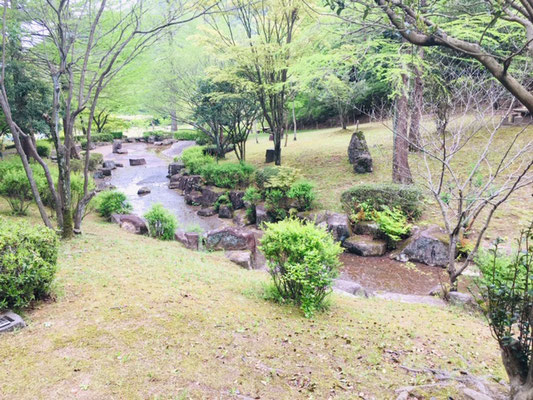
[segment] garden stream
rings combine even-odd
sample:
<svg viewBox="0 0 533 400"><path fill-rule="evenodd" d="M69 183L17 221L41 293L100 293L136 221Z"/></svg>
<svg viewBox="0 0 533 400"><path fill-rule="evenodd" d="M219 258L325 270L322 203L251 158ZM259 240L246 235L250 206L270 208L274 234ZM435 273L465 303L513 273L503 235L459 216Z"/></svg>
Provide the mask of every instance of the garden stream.
<svg viewBox="0 0 533 400"><path fill-rule="evenodd" d="M124 165L112 171L112 178L106 178L107 182L126 194L133 207L133 213L141 216L148 211L153 204L159 203L176 215L181 229L199 227L206 231L230 224L230 220L222 220L217 217L201 217L196 214L197 207L188 206L183 197L176 191L168 188L168 164L186 148L195 144L191 141L180 141L169 146L156 147L141 143L123 143L123 149L129 152L125 154L113 154L111 145L98 147L95 151L104 155L104 160L110 160ZM444 269L416 263L402 263L392 260L388 256L378 257L361 257L347 253L341 255L342 265L340 279L353 281L374 292L380 297L407 302L434 304L443 304L440 300L427 295L431 289L441 282L446 282L447 278ZM144 158L147 165L129 166L129 158ZM138 190L142 187L150 188L151 192L145 195L137 195Z"/></svg>

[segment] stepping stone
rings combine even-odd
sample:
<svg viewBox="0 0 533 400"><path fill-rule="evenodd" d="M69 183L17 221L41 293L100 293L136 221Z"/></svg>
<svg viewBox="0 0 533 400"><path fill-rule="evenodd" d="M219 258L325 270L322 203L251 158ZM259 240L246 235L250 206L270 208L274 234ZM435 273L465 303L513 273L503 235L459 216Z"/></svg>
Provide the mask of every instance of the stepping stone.
<svg viewBox="0 0 533 400"><path fill-rule="evenodd" d="M207 208L204 208L198 211L197 214L198 216L205 217L209 217L215 215L216 213L215 209L211 207Z"/></svg>
<svg viewBox="0 0 533 400"><path fill-rule="evenodd" d="M17 314L16 314L11 311L6 311L8 312L0 313L0 333L8 332L26 327L26 325L22 318Z"/></svg>
<svg viewBox="0 0 533 400"><path fill-rule="evenodd" d="M130 158L129 161L130 166L135 166L146 165L146 160L143 158Z"/></svg>
<svg viewBox="0 0 533 400"><path fill-rule="evenodd" d="M151 193L151 189L147 187L142 187L138 190L137 194L140 195L145 195Z"/></svg>
<svg viewBox="0 0 533 400"><path fill-rule="evenodd" d="M364 235L355 235L348 238L343 242L343 246L351 253L366 257L371 256L380 256L384 255L387 249L385 241L373 239L372 237Z"/></svg>

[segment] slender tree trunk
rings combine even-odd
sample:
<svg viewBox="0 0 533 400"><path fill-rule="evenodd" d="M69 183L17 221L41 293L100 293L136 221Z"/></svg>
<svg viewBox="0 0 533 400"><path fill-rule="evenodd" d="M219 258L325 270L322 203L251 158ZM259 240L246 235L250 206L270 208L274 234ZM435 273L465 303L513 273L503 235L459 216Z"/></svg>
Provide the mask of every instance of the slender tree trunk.
<svg viewBox="0 0 533 400"><path fill-rule="evenodd" d="M409 151L418 151L420 144L420 124L422 116L423 97L424 83L423 85L422 73L419 66L415 65L414 64L413 69L414 78L412 94L412 101L411 118L409 130ZM420 58L423 58L424 53L423 49L419 49L419 54Z"/></svg>
<svg viewBox="0 0 533 400"><path fill-rule="evenodd" d="M402 86L400 94L397 98L395 104L393 130L393 160L392 179L394 183L408 184L412 183L412 177L408 161L409 145L407 136L408 134L408 100L406 92L408 79L406 74L402 74Z"/></svg>
<svg viewBox="0 0 533 400"><path fill-rule="evenodd" d="M175 132L178 131L178 125L177 114L175 110L171 110L170 112L171 124L171 132Z"/></svg>
<svg viewBox="0 0 533 400"><path fill-rule="evenodd" d="M297 126L295 112L295 103L293 99L292 106L292 110L293 128L294 137L293 140L296 141L297 139Z"/></svg>

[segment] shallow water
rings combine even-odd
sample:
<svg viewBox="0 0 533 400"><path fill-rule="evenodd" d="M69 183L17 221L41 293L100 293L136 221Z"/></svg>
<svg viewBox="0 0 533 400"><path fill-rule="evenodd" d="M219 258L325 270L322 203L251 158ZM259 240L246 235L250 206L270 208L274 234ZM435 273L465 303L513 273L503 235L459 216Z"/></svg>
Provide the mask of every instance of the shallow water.
<svg viewBox="0 0 533 400"><path fill-rule="evenodd" d="M123 149L128 151L128 154L113 154L111 145L99 147L93 151L103 154L105 161L114 161L124 165L112 171L112 177L105 180L126 194L133 207L133 213L142 216L150 209L153 204L160 203L177 217L180 228L185 230L197 225L205 231L213 229L224 225L224 221L220 220L216 216L207 218L196 216L197 208L186 205L184 198L176 191L168 188L168 164L186 148L196 144L192 141L179 141L157 155L153 148L144 143L123 143ZM146 159L146 165L138 166L129 166L129 158L142 158ZM142 187L150 187L151 193L141 196L136 193Z"/></svg>

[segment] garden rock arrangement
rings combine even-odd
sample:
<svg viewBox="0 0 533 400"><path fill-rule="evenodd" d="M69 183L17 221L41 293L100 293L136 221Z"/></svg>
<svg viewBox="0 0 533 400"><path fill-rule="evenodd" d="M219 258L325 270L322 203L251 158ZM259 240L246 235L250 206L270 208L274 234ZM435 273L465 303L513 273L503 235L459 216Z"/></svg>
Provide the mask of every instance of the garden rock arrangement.
<svg viewBox="0 0 533 400"><path fill-rule="evenodd" d="M137 215L131 214L111 214L111 221L119 225L123 229L127 231L135 234L139 234L143 235L148 233L148 228L145 221Z"/></svg>
<svg viewBox="0 0 533 400"><path fill-rule="evenodd" d="M353 164L354 172L359 173L368 173L373 171L373 162L363 132L359 131L355 131L352 135L348 149L348 155L350 164Z"/></svg>

